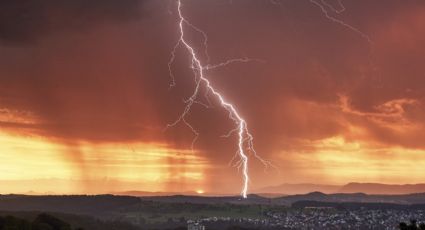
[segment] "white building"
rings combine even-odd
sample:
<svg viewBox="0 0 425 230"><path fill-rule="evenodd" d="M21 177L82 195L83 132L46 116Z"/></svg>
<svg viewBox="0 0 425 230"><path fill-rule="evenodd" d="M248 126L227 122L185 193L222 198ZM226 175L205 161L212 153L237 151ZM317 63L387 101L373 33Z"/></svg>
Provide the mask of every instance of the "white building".
<svg viewBox="0 0 425 230"><path fill-rule="evenodd" d="M191 222L193 223L188 223L188 228L186 229L191 230L205 230L205 226L201 224L196 222Z"/></svg>

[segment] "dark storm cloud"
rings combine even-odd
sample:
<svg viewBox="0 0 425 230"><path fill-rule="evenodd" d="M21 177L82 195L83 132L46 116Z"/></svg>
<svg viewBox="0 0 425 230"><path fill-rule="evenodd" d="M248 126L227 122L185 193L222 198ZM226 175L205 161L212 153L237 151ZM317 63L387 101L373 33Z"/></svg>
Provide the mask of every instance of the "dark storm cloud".
<svg viewBox="0 0 425 230"><path fill-rule="evenodd" d="M10 0L4 0L0 2L0 41L12 43L21 42L31 42L46 34L59 32L65 30L83 30L95 25L111 23L115 21L124 21L131 20L140 16L140 6L143 0L96 0L92 1L78 0L47 0L43 1L33 0L20 0L16 1Z"/></svg>
<svg viewBox="0 0 425 230"><path fill-rule="evenodd" d="M35 124L21 123L13 121L2 121L2 128L18 127L40 135L81 140L127 140L141 137L152 139L146 134L140 135L138 130L150 129L151 124L146 125L138 122L140 120L155 120L155 115L150 118L152 109L149 105L155 102L145 96L153 84L143 83L151 79L143 75L152 75L151 69L143 67L150 65L150 61L143 57L147 52L154 61L154 50L149 48L149 44L143 45L143 39L149 39L149 36L142 36L146 30L141 22L148 9L142 8L143 1L126 0L122 1L2 1L0 9L2 18L0 28L1 58L0 95L1 107L9 109L12 116L26 112L32 115L25 118L35 120ZM151 40L161 41L155 38Z"/></svg>
<svg viewBox="0 0 425 230"><path fill-rule="evenodd" d="M425 4L421 1L404 1L370 2L344 1L347 9L343 15L335 15L371 37L373 44L369 43L355 31L327 19L320 9L306 1L283 1L281 7L272 6L262 1L235 1L231 8L212 4L203 11L196 11L192 14L201 24L201 28L208 27L211 41L210 48L213 57L252 56L266 60L265 65L229 67L225 70L217 72L212 79L239 107L253 129L257 142L265 152L274 151L300 139L317 140L334 136L344 136L350 139L352 126L366 131L364 137L356 137L391 145L399 145L407 147L424 147L420 140L423 136L424 119L412 120L412 106L417 118L424 105L425 88L423 43L425 36L423 16L425 12ZM404 108L403 115L394 120L382 122L364 115L371 112L382 113L378 108L386 103L401 99L413 99L419 101L413 105L399 105ZM348 115L341 110L340 99L342 94L349 97L350 105L362 113ZM410 129L403 129L401 125L406 117L411 124ZM217 17L216 13L223 12L234 12L227 17ZM214 24L207 22L215 17ZM215 36L218 42L214 43Z"/></svg>
<svg viewBox="0 0 425 230"><path fill-rule="evenodd" d="M211 81L240 111L253 131L259 151L271 155L288 146L301 149L305 146L292 146L302 140L318 140L335 136L368 139L388 144L423 147L418 138L408 139L419 131L401 132L397 129L401 118L406 119L417 128L423 126L424 79L423 54L425 33L423 27L425 9L423 1L388 1L384 4L377 2L344 1L347 11L338 16L370 36L375 44L370 44L359 34L327 19L318 7L308 1L282 1L281 5L271 4L267 1L206 1L184 1L184 14L196 25L208 34L211 63L217 63L228 58L241 57L259 58L265 61L233 65L208 72ZM0 48L0 106L13 111L28 112L37 124L25 125L37 134L75 141L157 141L188 147L193 137L189 129L181 124L164 132L163 128L178 117L184 106L181 100L191 95L193 84L189 61L183 48L179 50L173 68L178 86L170 90L167 64L177 37L175 6L170 1L147 1L141 10L137 1L57 1L20 3L10 2L1 7L2 15L0 35L3 41L12 42L38 40L34 46L4 46ZM233 128L225 113L216 102L212 110L196 105L188 119L202 134L195 145L214 159L227 160L235 148L233 138L227 140L219 137ZM396 120L384 119L379 115L387 112L382 106L386 103L401 99L411 99L419 102L414 104L399 104L404 109ZM350 130L354 126L366 130L367 135L354 137ZM348 98L349 111L341 103L342 95ZM139 17L144 8L149 8L149 16ZM201 37L192 31L191 40ZM7 127L18 127L11 122Z"/></svg>

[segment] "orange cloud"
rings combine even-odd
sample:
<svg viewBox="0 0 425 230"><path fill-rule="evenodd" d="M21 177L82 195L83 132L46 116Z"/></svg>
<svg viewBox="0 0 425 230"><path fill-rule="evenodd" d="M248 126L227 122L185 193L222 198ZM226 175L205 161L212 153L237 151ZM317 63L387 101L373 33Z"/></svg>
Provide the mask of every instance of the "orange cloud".
<svg viewBox="0 0 425 230"><path fill-rule="evenodd" d="M0 156L6 163L1 179L21 180L58 177L75 181L63 191L106 191L110 189L182 190L187 189L239 191L240 175L228 164L235 152L235 139L220 137L234 127L227 114L212 100L213 107L206 109L197 103L187 119L200 134L193 153L189 150L194 135L183 125L164 131L166 124L174 121L184 108L184 102L193 86L193 73L184 52L180 52L173 67L177 85L169 90L168 60L177 38L175 17L166 13L169 6L163 1L141 1L127 0L118 4L108 1L99 1L94 4L74 0L72 4L33 2L41 7L33 8L17 2L0 5L0 52ZM368 34L374 43L369 43L356 33L327 19L319 9L308 1L291 1L282 8L264 1L240 1L223 6L219 1L195 1L184 6L189 18L208 34L211 65L235 57L254 57L265 61L230 65L207 73L212 82L237 108L252 130L258 153L278 166L282 174L271 172L265 175L263 166L254 160L250 161L251 187L287 182L314 181L342 183L351 180L406 182L419 181L421 170L417 167L411 177L403 169L423 161L425 132L424 31L424 4L419 1L387 0L384 8L379 1L347 1L346 11L337 16ZM206 103L208 98L199 98Z"/></svg>

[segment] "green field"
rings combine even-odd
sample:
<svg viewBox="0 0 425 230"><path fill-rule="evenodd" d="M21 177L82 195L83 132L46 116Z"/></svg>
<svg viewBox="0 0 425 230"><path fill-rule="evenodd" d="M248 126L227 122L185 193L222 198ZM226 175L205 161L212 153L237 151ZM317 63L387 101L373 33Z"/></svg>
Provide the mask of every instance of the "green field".
<svg viewBox="0 0 425 230"><path fill-rule="evenodd" d="M174 221L193 219L198 219L211 217L244 218L264 218L266 212L275 209L284 209L284 207L274 207L263 205L247 205L225 204L197 204L183 203L179 204L173 203L147 202L143 202L135 211L135 207L131 210L123 211L122 213L125 220L136 224L145 223L150 224L163 223L171 220Z"/></svg>

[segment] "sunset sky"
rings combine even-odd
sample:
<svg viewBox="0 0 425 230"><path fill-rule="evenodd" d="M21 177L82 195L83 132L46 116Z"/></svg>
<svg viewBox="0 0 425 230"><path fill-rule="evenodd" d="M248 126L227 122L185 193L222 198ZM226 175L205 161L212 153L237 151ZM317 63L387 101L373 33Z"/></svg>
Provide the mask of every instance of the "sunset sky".
<svg viewBox="0 0 425 230"><path fill-rule="evenodd" d="M0 193L20 192L59 193L100 193L132 190L177 192L201 190L212 193L239 193L242 183L241 172L230 163L237 149L237 137L222 138L234 127L226 112L212 95L199 98L202 103L212 102L212 109L196 104L187 119L200 134L192 150L193 132L182 123L165 130L167 124L174 122L184 109L184 101L193 93L194 81L188 53L180 47L171 68L177 84L171 89L168 65L174 45L178 39L178 18L175 0L105 0L101 1L71 0L24 1L0 1ZM326 0L323 6L332 17L347 25L329 19L319 6L308 0L182 0L184 16L208 35L208 57L203 47L202 34L188 27L187 33L203 63L217 64L232 58L251 58L256 60L245 63L237 63L205 72L212 84L235 106L250 128L258 154L272 162L277 168L265 168L256 158L250 157L250 190L283 183L344 184L350 182L373 182L397 184L425 182L425 30L425 0L360 1L356 0Z"/></svg>

